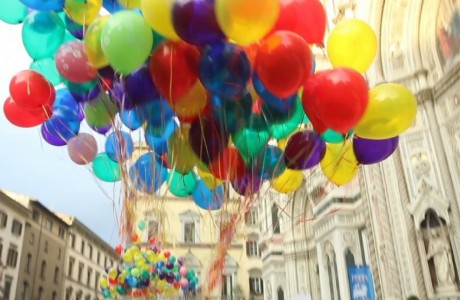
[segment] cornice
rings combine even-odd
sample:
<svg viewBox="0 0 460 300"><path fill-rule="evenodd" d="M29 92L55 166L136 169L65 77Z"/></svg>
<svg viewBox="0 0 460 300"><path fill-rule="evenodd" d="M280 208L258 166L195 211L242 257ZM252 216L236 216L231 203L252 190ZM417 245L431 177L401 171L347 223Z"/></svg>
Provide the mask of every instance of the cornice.
<svg viewBox="0 0 460 300"><path fill-rule="evenodd" d="M433 94L435 99L437 99L441 96L456 82L460 79L460 63L458 63L446 73L442 76L442 77L435 85L433 89Z"/></svg>

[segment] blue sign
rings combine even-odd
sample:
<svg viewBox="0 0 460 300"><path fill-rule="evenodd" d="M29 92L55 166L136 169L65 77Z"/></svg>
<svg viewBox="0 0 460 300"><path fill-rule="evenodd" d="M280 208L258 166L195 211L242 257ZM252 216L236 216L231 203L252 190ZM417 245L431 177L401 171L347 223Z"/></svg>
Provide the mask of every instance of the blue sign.
<svg viewBox="0 0 460 300"><path fill-rule="evenodd" d="M375 300L375 293L372 275L372 273L369 266L348 266L349 283L351 296L351 300Z"/></svg>

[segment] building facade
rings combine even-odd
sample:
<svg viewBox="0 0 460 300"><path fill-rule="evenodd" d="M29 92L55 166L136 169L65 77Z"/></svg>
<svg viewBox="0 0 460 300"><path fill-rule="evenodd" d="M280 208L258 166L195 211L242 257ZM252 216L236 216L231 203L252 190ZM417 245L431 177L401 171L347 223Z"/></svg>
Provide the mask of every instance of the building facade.
<svg viewBox="0 0 460 300"><path fill-rule="evenodd" d="M338 1L323 0L329 16L328 30L332 29L341 18L354 17L366 20L375 30L379 40L379 51L373 65L366 74L370 87L385 82L399 82L410 88L417 97L418 103L417 117L411 128L400 136L399 147L391 157L379 164L362 166L357 181L339 188L331 186L319 172L306 173L306 184L293 195L281 215L285 214L282 254L276 262L265 259L263 269L275 269L277 264L285 267L285 277L272 284L272 291L265 294L267 299L359 299L373 294L376 299L407 299L412 296L422 299L460 299L460 184L460 2L448 0L430 1L382 1ZM326 58L317 55L317 65L323 68L329 67ZM266 210L263 218L271 222L272 214ZM268 240L278 237L273 233Z"/></svg>
<svg viewBox="0 0 460 300"><path fill-rule="evenodd" d="M60 213L56 214L68 225L68 235L66 241L66 246L65 267L63 273L63 297L60 299L69 300L89 300L104 299L99 285L101 276L106 274L105 268L111 266L116 266L118 257L114 249L94 233L76 218Z"/></svg>
<svg viewBox="0 0 460 300"><path fill-rule="evenodd" d="M10 300L15 299L16 292L16 288L18 284L21 271L20 266L20 258L22 254L23 245L24 241L26 222L29 218L29 211L23 206L18 203L8 195L0 191L0 299Z"/></svg>

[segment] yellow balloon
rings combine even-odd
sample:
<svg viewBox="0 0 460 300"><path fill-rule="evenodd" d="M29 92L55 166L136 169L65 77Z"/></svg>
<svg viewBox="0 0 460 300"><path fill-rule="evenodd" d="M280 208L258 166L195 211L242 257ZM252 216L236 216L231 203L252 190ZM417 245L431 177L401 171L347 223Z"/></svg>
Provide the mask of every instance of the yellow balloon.
<svg viewBox="0 0 460 300"><path fill-rule="evenodd" d="M304 179L304 175L302 171L287 169L280 175L280 176L273 180L272 181L272 187L278 192L283 194L287 194L291 193L295 191L301 186Z"/></svg>
<svg viewBox="0 0 460 300"><path fill-rule="evenodd" d="M335 67L349 67L363 73L370 67L375 57L377 50L377 40L374 30L366 23L357 19L346 19L338 24L329 35L327 45L327 51L330 62Z"/></svg>
<svg viewBox="0 0 460 300"><path fill-rule="evenodd" d="M228 38L241 45L248 45L258 41L267 35L274 26L278 18L280 10L280 5L279 0L216 0L215 7L216 14L219 25Z"/></svg>
<svg viewBox="0 0 460 300"><path fill-rule="evenodd" d="M215 189L217 186L222 184L222 180L221 180L217 178L211 173L209 171L204 165L203 167L197 168L197 172L200 177L200 178L208 188L213 189Z"/></svg>
<svg viewBox="0 0 460 300"><path fill-rule="evenodd" d="M174 0L141 0L141 8L143 15L145 19L156 32L170 40L181 40L175 31L172 20L172 11L174 3Z"/></svg>
<svg viewBox="0 0 460 300"><path fill-rule="evenodd" d="M133 8L141 8L141 0L121 0L119 1L124 7L132 9Z"/></svg>
<svg viewBox="0 0 460 300"><path fill-rule="evenodd" d="M327 144L325 156L320 163L321 168L325 176L332 182L339 186L347 183L353 179L357 173L359 168L359 164L354 153L352 143L350 140L346 140L344 143L332 144Z"/></svg>
<svg viewBox="0 0 460 300"><path fill-rule="evenodd" d="M417 111L417 99L411 91L403 85L394 83L380 84L369 91L369 101L368 106L363 116L355 128L355 133L360 137L370 139L387 139L397 136L409 128L415 119Z"/></svg>
<svg viewBox="0 0 460 300"><path fill-rule="evenodd" d="M84 41L85 46L88 60L93 67L97 69L107 66L110 64L108 60L104 54L101 47L101 33L104 26L109 18L109 16L103 16L96 19L87 29Z"/></svg>
<svg viewBox="0 0 460 300"><path fill-rule="evenodd" d="M108 280L104 277L102 277L99 282L100 287L103 288L107 288L108 286Z"/></svg>
<svg viewBox="0 0 460 300"><path fill-rule="evenodd" d="M206 90L199 80L197 80L193 87L187 93L187 94L175 102L171 105L173 109L176 113L179 118L188 119L198 115L204 110L208 102L208 96Z"/></svg>
<svg viewBox="0 0 460 300"><path fill-rule="evenodd" d="M171 162L172 168L175 168L175 171L184 174L192 171L193 169L200 161L196 154L193 151L189 143L189 128L183 127L175 132L170 139L168 144L169 148L168 153L168 160Z"/></svg>
<svg viewBox="0 0 460 300"><path fill-rule="evenodd" d="M65 10L69 18L78 24L87 25L91 24L98 16L100 11L102 7L102 0L87 0L83 1L79 0L65 0Z"/></svg>

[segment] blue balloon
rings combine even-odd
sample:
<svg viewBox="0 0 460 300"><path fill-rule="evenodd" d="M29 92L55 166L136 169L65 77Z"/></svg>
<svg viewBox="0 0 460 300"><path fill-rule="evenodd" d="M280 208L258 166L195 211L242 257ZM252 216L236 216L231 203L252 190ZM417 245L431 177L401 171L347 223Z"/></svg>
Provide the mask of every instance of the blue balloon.
<svg viewBox="0 0 460 300"><path fill-rule="evenodd" d="M64 117L58 114L54 114L51 118L47 120L42 124L41 131L43 138L50 144L56 146L61 146L66 145L68 141L72 138L77 135L80 129L80 122L77 116L74 116L67 114Z"/></svg>
<svg viewBox="0 0 460 300"><path fill-rule="evenodd" d="M278 177L285 171L286 167L284 160L284 152L280 148L276 146L268 145L261 151L252 164L252 171L259 177L264 180L270 180L274 179Z"/></svg>
<svg viewBox="0 0 460 300"><path fill-rule="evenodd" d="M138 129L142 126L144 122L142 119L142 108L137 106L133 107L134 108L128 109L126 108L119 111L119 115L122 122L127 127L132 130L136 130Z"/></svg>
<svg viewBox="0 0 460 300"><path fill-rule="evenodd" d="M123 5L118 2L120 1L116 0L103 0L103 6L106 10L112 14L118 11L123 10L125 9Z"/></svg>
<svg viewBox="0 0 460 300"><path fill-rule="evenodd" d="M142 106L142 120L149 124L157 126L164 126L169 120L175 116L175 114L171 107L167 101L162 99L156 99L147 103Z"/></svg>
<svg viewBox="0 0 460 300"><path fill-rule="evenodd" d="M129 287L134 288L138 287L139 284L139 280L135 277L131 275L128 275L125 280Z"/></svg>
<svg viewBox="0 0 460 300"><path fill-rule="evenodd" d="M198 180L195 189L192 194L193 199L197 205L199 207L205 210L217 210L221 208L223 203L224 197L224 190L221 184L215 188L217 189L212 190L206 186L206 185L202 180Z"/></svg>
<svg viewBox="0 0 460 300"><path fill-rule="evenodd" d="M293 95L290 97L283 99L277 97L267 90L258 77L255 72L252 77L252 80L254 88L257 93L261 98L266 105L273 109L277 109L278 111L282 112L293 108L293 104L294 104L298 96L297 94Z"/></svg>
<svg viewBox="0 0 460 300"><path fill-rule="evenodd" d="M64 115L68 114L72 115L71 117L75 116L81 121L83 120L84 116L82 109L78 103L74 98L68 89L64 88L56 90L56 96L55 100L53 104L53 115L57 114Z"/></svg>
<svg viewBox="0 0 460 300"><path fill-rule="evenodd" d="M65 2L65 0L51 0L53 1L47 0L20 0L23 4L32 9L40 11L59 11L63 10Z"/></svg>
<svg viewBox="0 0 460 300"><path fill-rule="evenodd" d="M159 163L156 158L154 153L148 152L139 157L137 161L131 167L129 171L129 175L132 182L137 189L142 192L151 194L157 191L165 181L168 176L168 172L165 166Z"/></svg>
<svg viewBox="0 0 460 300"><path fill-rule="evenodd" d="M121 131L113 131L107 138L105 145L105 151L110 159L116 162L123 162L130 158L134 150L133 142L131 136L127 132Z"/></svg>
<svg viewBox="0 0 460 300"><path fill-rule="evenodd" d="M238 100L224 98L213 95L211 98L211 108L214 118L225 131L232 134L236 133L240 129L246 127L247 122L251 119L252 113L252 103L253 105L252 96L248 93Z"/></svg>
<svg viewBox="0 0 460 300"><path fill-rule="evenodd" d="M156 154L162 154L167 153L168 149L168 141L173 134L178 128L178 125L174 119L170 119L164 127L156 127L152 125L148 125L145 131L145 139L150 148L153 149Z"/></svg>
<svg viewBox="0 0 460 300"><path fill-rule="evenodd" d="M75 22L70 18L66 15L64 17L64 23L68 32L74 37L77 39L81 40L85 37L84 36L86 30L85 26L82 25Z"/></svg>
<svg viewBox="0 0 460 300"><path fill-rule="evenodd" d="M200 79L204 86L211 92L219 96L231 98L242 94L246 87L251 75L251 69L250 62L246 53L242 48L234 44L228 43L221 44L217 44L207 48L202 55L200 63L199 72Z"/></svg>

